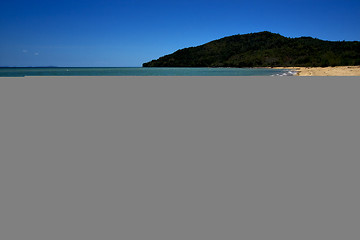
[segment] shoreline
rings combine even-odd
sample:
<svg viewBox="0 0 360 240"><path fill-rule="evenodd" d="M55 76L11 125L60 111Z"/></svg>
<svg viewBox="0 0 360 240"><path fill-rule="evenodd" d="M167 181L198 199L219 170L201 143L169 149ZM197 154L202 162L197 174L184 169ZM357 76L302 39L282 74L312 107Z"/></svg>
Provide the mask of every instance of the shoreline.
<svg viewBox="0 0 360 240"><path fill-rule="evenodd" d="M345 76L360 76L360 66L338 66L334 67L255 67L252 69L270 69L285 70L281 73L274 75L269 76ZM30 76L35 77L71 77L69 76L78 77L88 77L92 76L96 77L115 76L136 76L134 77L141 76L164 76L168 77L173 76L193 76L191 75L140 75L142 74L136 75L131 74L127 75L85 75L61 75L63 74L45 75L41 74L37 75L27 75L26 72L24 76L22 74L18 75L8 75L0 76L0 78L13 77L25 77L25 76L30 77ZM196 76L205 76L203 75L193 75ZM207 75L210 76L219 76L217 75Z"/></svg>
<svg viewBox="0 0 360 240"><path fill-rule="evenodd" d="M360 76L360 66L337 66L335 67L274 67L271 69L286 69L293 70L297 72L294 76Z"/></svg>

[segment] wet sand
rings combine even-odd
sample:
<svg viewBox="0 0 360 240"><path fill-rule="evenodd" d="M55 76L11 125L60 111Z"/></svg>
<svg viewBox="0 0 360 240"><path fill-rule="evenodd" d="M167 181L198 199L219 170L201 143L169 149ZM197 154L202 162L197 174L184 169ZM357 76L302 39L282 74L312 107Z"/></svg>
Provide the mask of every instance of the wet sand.
<svg viewBox="0 0 360 240"><path fill-rule="evenodd" d="M292 69L296 71L297 71L297 76L360 76L360 66L338 66L334 67L278 67L274 69Z"/></svg>

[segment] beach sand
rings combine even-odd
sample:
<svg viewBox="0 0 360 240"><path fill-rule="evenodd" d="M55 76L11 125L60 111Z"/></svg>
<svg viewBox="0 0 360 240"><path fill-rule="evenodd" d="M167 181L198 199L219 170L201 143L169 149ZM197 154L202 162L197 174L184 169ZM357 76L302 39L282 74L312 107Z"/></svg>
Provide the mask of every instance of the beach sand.
<svg viewBox="0 0 360 240"><path fill-rule="evenodd" d="M277 67L274 69L291 69L297 71L297 75L300 76L360 76L360 66L337 66L335 67Z"/></svg>
<svg viewBox="0 0 360 240"><path fill-rule="evenodd" d="M0 78L0 183L1 239L11 240L84 239L88 240L111 239L117 235L127 240L232 239L236 235L248 240L269 239L293 239L294 231L301 234L296 239L351 239L359 233L359 150L360 132L359 124L360 82L357 77L300 77L296 76L268 77L128 77L124 76L94 77L18 77Z"/></svg>

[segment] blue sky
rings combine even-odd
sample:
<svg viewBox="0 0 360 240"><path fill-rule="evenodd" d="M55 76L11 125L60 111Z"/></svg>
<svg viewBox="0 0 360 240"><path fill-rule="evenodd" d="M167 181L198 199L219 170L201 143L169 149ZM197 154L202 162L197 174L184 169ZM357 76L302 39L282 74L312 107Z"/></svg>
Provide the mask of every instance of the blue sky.
<svg viewBox="0 0 360 240"><path fill-rule="evenodd" d="M92 67L99 66L118 67L139 66L143 63L185 47L196 46L220 38L236 34L243 34L252 32L269 31L290 37L310 36L326 40L339 40L360 41L360 0L278 0L273 1L257 0L246 1L224 0L220 1L206 0L186 0L173 2L162 0L147 1L143 0L104 0L100 1L90 0L75 0L51 1L35 0L31 1L17 0L0 2L0 27L1 31L0 44L0 66L87 66Z"/></svg>

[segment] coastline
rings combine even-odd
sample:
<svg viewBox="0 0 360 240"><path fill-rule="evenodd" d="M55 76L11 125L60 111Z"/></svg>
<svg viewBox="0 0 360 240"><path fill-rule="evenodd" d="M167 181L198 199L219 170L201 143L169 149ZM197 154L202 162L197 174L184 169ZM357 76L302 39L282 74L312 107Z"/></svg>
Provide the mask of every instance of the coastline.
<svg viewBox="0 0 360 240"><path fill-rule="evenodd" d="M173 68L171 74L167 73L165 75L162 67L159 73L157 69L145 68L88 68L87 72L81 71L79 73L78 68L42 68L38 71L33 71L33 69L25 70L28 68L6 68L0 69L0 77L22 77L26 76L39 77L87 77L94 76L98 77L113 76L165 76L169 77L174 76L267 76L266 73L260 71L267 69L277 70L269 76L360 76L360 66L338 66L334 67L257 67L245 69L242 74L230 74L226 73L226 68L211 68L211 73L206 68L204 72L208 71L207 75L203 72L202 68L189 68L192 72L182 72L183 68ZM250 74L247 70L254 70L254 73ZM213 70L217 71L215 75ZM258 71L256 75L256 70Z"/></svg>
<svg viewBox="0 0 360 240"><path fill-rule="evenodd" d="M335 67L273 67L273 69L286 69L293 70L297 72L294 76L360 76L360 66L337 66Z"/></svg>

